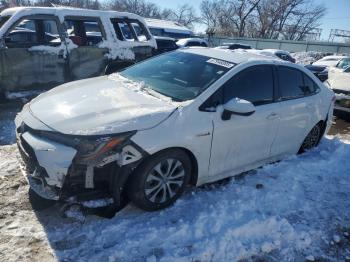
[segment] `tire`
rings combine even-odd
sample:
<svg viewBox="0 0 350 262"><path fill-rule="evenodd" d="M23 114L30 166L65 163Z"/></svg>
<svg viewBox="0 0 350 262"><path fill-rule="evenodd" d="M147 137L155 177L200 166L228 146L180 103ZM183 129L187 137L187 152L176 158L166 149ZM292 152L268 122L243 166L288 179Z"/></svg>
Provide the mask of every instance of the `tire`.
<svg viewBox="0 0 350 262"><path fill-rule="evenodd" d="M41 211L49 208L53 206L57 203L57 201L45 199L41 197L35 192L31 189L30 188L28 193L29 201L34 211Z"/></svg>
<svg viewBox="0 0 350 262"><path fill-rule="evenodd" d="M176 200L183 192L190 179L191 165L190 159L184 151L177 149L171 149L162 151L148 158L136 169L134 173L130 175L130 179L128 185L128 195L131 201L138 207L147 211L153 211L165 208L173 204Z"/></svg>
<svg viewBox="0 0 350 262"><path fill-rule="evenodd" d="M319 123L313 127L304 140L299 150L299 153L303 153L307 151L313 149L311 148L317 147L320 141L323 134L323 123Z"/></svg>

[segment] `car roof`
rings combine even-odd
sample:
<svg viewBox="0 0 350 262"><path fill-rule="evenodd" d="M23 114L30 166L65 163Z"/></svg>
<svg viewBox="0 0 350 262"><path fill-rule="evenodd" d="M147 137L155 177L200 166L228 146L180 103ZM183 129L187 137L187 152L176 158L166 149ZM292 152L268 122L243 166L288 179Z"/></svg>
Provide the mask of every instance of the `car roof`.
<svg viewBox="0 0 350 262"><path fill-rule="evenodd" d="M343 58L347 58L347 56L339 55L329 55L331 56L326 56L318 60L319 61L321 61L329 59L339 60Z"/></svg>
<svg viewBox="0 0 350 262"><path fill-rule="evenodd" d="M200 38L182 38L183 39L179 39L177 42L177 44L184 45L190 41L194 41L207 43L208 42L204 39Z"/></svg>
<svg viewBox="0 0 350 262"><path fill-rule="evenodd" d="M203 47L192 47L188 48L182 49L179 51L206 56L212 58L218 59L237 64L244 63L253 60L257 60L274 61L284 63L288 63L286 62L281 60L277 57L263 55L258 53L253 53L240 49L236 50L224 49L211 48Z"/></svg>
<svg viewBox="0 0 350 262"><path fill-rule="evenodd" d="M128 15L134 16L138 16L136 15L131 13L114 11L105 11L86 9L77 8L69 7L15 7L11 8L8 8L3 10L0 14L2 16L7 16L12 15L16 13L23 12L35 14L41 13L46 14L56 14L63 13L67 15L78 15L85 16L89 15L90 16L94 16L102 14L119 14L122 16L130 16Z"/></svg>

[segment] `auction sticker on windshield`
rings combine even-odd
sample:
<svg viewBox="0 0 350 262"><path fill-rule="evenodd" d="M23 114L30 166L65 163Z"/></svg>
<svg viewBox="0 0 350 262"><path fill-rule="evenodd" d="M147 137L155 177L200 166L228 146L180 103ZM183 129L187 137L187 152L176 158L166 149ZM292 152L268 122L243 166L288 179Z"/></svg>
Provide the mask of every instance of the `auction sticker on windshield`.
<svg viewBox="0 0 350 262"><path fill-rule="evenodd" d="M229 63L229 62L213 58L210 59L205 62L214 64L228 68L232 68L234 65L233 63Z"/></svg>

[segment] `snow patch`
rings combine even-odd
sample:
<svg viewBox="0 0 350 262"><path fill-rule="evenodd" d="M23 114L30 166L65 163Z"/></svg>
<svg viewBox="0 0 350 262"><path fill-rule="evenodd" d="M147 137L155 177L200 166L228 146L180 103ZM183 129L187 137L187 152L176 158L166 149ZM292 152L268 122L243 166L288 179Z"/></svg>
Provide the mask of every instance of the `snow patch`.
<svg viewBox="0 0 350 262"><path fill-rule="evenodd" d="M28 51L32 52L34 51L38 52L42 52L48 54L63 55L64 58L66 58L69 52L74 49L78 47L78 46L73 43L72 40L68 39L66 39L66 44L62 43L58 46L47 46L43 45L35 46L29 48Z"/></svg>
<svg viewBox="0 0 350 262"><path fill-rule="evenodd" d="M325 56L325 53L312 51L307 51L309 52L299 52L291 53L291 56L295 59L297 64L307 65L312 63L320 59Z"/></svg>

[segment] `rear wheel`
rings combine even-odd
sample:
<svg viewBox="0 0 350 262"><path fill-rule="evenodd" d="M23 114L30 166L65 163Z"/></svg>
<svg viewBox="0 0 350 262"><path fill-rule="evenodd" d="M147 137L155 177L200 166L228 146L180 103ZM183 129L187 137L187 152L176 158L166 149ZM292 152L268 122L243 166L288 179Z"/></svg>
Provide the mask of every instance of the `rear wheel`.
<svg viewBox="0 0 350 262"><path fill-rule="evenodd" d="M182 150L172 149L171 150L163 151L149 158L136 169L135 173L130 176L131 180L129 184L128 193L130 198L134 204L142 209L149 211L152 211L164 208L170 206L183 192L189 181L191 168L191 163L189 157Z"/></svg>
<svg viewBox="0 0 350 262"><path fill-rule="evenodd" d="M323 126L321 122L313 127L304 140L299 151L301 153L302 153L311 149L317 146L321 138L322 134L322 128Z"/></svg>

